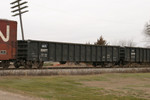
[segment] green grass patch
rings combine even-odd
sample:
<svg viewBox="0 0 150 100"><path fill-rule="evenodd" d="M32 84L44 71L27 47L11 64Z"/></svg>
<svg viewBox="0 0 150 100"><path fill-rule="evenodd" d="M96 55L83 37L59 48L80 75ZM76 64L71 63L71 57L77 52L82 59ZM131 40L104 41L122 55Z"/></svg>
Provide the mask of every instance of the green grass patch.
<svg viewBox="0 0 150 100"><path fill-rule="evenodd" d="M45 62L43 66L53 66L53 63L47 62L46 63Z"/></svg>
<svg viewBox="0 0 150 100"><path fill-rule="evenodd" d="M14 92L21 93L25 93L25 94L43 98L50 100L145 100L147 99L142 99L129 94L124 96L116 95L115 96L114 91L107 90L104 88L94 87L86 86L81 82L85 82L90 81L88 82L95 81L103 81L110 82L110 78L126 78L130 77L135 78L141 78L145 77L149 78L150 76L150 74L104 74L102 75L97 75L89 76L91 75L85 76L57 76L43 77L45 76L37 77L1 77L0 80L0 89L9 91Z"/></svg>
<svg viewBox="0 0 150 100"><path fill-rule="evenodd" d="M121 73L123 74L117 73L118 74L115 73L113 74L105 74L104 77L109 76L109 78L119 78L117 77L122 78L134 78L141 79L146 78L150 78L150 73L133 73L135 74L131 73Z"/></svg>

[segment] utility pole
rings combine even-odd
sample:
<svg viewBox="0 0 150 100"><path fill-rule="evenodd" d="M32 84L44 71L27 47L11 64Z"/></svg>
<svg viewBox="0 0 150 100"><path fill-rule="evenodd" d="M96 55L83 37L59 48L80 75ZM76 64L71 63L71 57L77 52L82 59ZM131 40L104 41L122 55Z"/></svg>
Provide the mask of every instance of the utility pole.
<svg viewBox="0 0 150 100"><path fill-rule="evenodd" d="M23 28L22 15L23 14L27 12L28 12L28 10L22 11L23 10L26 8L28 8L28 6L23 6L29 2L24 1L23 3L22 0L17 0L9 4L14 5L10 8L15 10L11 11L11 12L16 14L13 15L12 16L14 17L19 15L21 28L22 36L22 40L24 40L24 32ZM16 12L17 12L18 13L16 13Z"/></svg>

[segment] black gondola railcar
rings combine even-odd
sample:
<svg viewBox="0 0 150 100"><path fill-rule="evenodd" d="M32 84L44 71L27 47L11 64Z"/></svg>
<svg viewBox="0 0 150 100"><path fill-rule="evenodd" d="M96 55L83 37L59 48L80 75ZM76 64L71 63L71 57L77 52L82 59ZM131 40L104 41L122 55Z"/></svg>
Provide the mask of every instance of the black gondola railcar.
<svg viewBox="0 0 150 100"><path fill-rule="evenodd" d="M50 61L59 62L63 64L66 62L90 62L94 64L94 65L108 63L114 63L119 62L120 58L120 47L118 46L100 46L94 45L80 44L70 43L54 42L42 41L29 40L25 41L18 41L18 53L17 58L19 59L15 64L16 67L18 68L21 64L24 65L25 65L26 68L30 67L31 68L33 63L36 63L39 69L40 68L41 68L43 64L44 61ZM23 62L24 64L22 64Z"/></svg>

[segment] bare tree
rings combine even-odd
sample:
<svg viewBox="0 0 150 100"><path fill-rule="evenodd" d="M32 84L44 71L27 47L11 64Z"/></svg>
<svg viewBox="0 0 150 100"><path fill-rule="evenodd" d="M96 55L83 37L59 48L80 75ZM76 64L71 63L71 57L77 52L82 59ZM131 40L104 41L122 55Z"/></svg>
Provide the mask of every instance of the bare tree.
<svg viewBox="0 0 150 100"><path fill-rule="evenodd" d="M118 45L123 47L126 46L131 47L135 47L136 45L136 44L132 39L130 40L121 40L117 43L114 45Z"/></svg>
<svg viewBox="0 0 150 100"><path fill-rule="evenodd" d="M150 23L146 23L144 27L144 34L149 37L150 37Z"/></svg>
<svg viewBox="0 0 150 100"><path fill-rule="evenodd" d="M89 41L85 43L88 45L93 44Z"/></svg>
<svg viewBox="0 0 150 100"><path fill-rule="evenodd" d="M136 43L132 40L128 40L127 42L127 46L131 47L135 47L136 45Z"/></svg>
<svg viewBox="0 0 150 100"><path fill-rule="evenodd" d="M120 40L118 43L118 45L123 47L126 46L127 46L127 41L125 40Z"/></svg>
<svg viewBox="0 0 150 100"><path fill-rule="evenodd" d="M150 40L150 21L149 23L147 22L144 27L144 31L143 32L145 36L145 40L142 42L145 42L145 46L149 48L150 48L150 44L149 46Z"/></svg>

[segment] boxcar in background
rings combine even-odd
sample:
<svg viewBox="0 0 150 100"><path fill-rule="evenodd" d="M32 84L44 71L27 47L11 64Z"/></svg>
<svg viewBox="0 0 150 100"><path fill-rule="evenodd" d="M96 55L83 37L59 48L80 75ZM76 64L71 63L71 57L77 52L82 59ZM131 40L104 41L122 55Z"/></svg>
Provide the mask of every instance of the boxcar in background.
<svg viewBox="0 0 150 100"><path fill-rule="evenodd" d="M63 64L67 62L91 62L95 64L102 63L107 63L118 62L120 59L120 47L118 46L103 46L91 45L81 44L69 43L65 43L41 41L28 40L26 41L18 41L18 59L22 59L27 62L26 63L26 64L30 64L30 67L32 67L31 64L34 60L35 61L39 64L40 62L49 61L59 62ZM41 67L40 65L39 67Z"/></svg>
<svg viewBox="0 0 150 100"><path fill-rule="evenodd" d="M6 20L0 19L0 66L4 68L8 68L9 67L9 63L10 61L15 59L16 57L16 50L17 46L16 48L17 36L17 22L15 21Z"/></svg>

